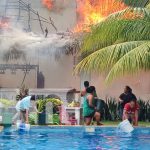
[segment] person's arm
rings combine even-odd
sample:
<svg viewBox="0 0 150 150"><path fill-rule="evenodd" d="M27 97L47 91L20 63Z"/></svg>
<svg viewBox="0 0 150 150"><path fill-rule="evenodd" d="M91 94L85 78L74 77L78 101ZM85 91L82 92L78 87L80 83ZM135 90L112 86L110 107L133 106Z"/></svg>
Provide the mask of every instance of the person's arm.
<svg viewBox="0 0 150 150"><path fill-rule="evenodd" d="M93 108L95 108L95 106L93 104L93 95L89 95L87 99L88 99L89 106Z"/></svg>
<svg viewBox="0 0 150 150"><path fill-rule="evenodd" d="M131 109L130 108L128 104L127 103L124 107L123 114L123 120L128 119L128 117L129 117L127 112Z"/></svg>
<svg viewBox="0 0 150 150"><path fill-rule="evenodd" d="M98 99L98 97L96 91L94 93L94 98L97 99Z"/></svg>
<svg viewBox="0 0 150 150"><path fill-rule="evenodd" d="M137 108L135 108L134 121L134 125L137 126L138 126L138 115L140 107L138 103L137 102L135 107Z"/></svg>
<svg viewBox="0 0 150 150"><path fill-rule="evenodd" d="M27 125L29 122L29 117L28 119L29 115L28 117L29 113L29 111L30 110L26 109L26 115L25 113L26 121Z"/></svg>
<svg viewBox="0 0 150 150"><path fill-rule="evenodd" d="M81 91L81 97L82 97L86 95L86 89L85 89Z"/></svg>
<svg viewBox="0 0 150 150"><path fill-rule="evenodd" d="M123 100L119 98L118 101L121 103L123 103Z"/></svg>
<svg viewBox="0 0 150 150"><path fill-rule="evenodd" d="M41 112L43 111L39 112L36 106L33 107L34 109L37 113L43 113Z"/></svg>
<svg viewBox="0 0 150 150"><path fill-rule="evenodd" d="M123 97L122 93L119 97L118 101L121 103L123 103L122 95Z"/></svg>
<svg viewBox="0 0 150 150"><path fill-rule="evenodd" d="M128 114L125 108L123 111L123 118L122 119L124 120L128 119Z"/></svg>
<svg viewBox="0 0 150 150"><path fill-rule="evenodd" d="M134 126L138 126L138 110L136 110L134 116Z"/></svg>

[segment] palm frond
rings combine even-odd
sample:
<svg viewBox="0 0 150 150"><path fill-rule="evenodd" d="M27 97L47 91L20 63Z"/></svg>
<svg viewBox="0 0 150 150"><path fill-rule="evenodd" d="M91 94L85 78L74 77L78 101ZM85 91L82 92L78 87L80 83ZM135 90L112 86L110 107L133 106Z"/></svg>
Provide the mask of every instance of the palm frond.
<svg viewBox="0 0 150 150"><path fill-rule="evenodd" d="M150 12L148 9L144 8L128 8L124 10L113 14L108 17L104 20L95 26L94 25L91 29L91 33L85 35L85 38L83 39L83 43L81 47L81 54L84 57L88 55L97 50L110 45L114 44L115 42L120 43L128 41L133 41L146 40L150 39L150 29L149 31L150 25Z"/></svg>
<svg viewBox="0 0 150 150"><path fill-rule="evenodd" d="M140 71L141 70L147 71L150 70L150 41L145 43L135 48L131 51L129 52L121 58L120 59L112 68L106 78L106 83L109 83L114 79L121 76L128 74L134 74Z"/></svg>
<svg viewBox="0 0 150 150"><path fill-rule="evenodd" d="M133 7L145 7L149 2L149 0L118 0L122 2L123 2L127 5Z"/></svg>
<svg viewBox="0 0 150 150"><path fill-rule="evenodd" d="M83 71L86 72L96 71L97 72L108 72L118 61L121 58L130 51L135 48L145 43L147 43L147 41L129 41L131 42L126 42L112 45L101 49L93 53L85 58L77 65L75 69L75 73L79 73Z"/></svg>

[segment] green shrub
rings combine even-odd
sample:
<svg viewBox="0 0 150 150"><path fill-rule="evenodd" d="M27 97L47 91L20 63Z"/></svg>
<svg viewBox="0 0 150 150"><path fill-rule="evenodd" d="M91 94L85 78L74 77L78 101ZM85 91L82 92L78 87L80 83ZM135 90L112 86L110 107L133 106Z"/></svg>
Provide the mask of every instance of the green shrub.
<svg viewBox="0 0 150 150"><path fill-rule="evenodd" d="M55 106L59 106L63 104L64 103L60 100L55 98L48 98L46 99L41 99L37 100L38 110L40 112L44 111L45 108L47 103L49 102L53 103L54 108Z"/></svg>
<svg viewBox="0 0 150 150"><path fill-rule="evenodd" d="M106 102L105 100L106 104L106 108L108 109L106 112L108 113L109 110L109 114L110 115L109 119L106 120L118 120L119 119L118 112L118 104L116 99L111 97L110 98L106 98ZM108 115L108 114L105 113L105 115Z"/></svg>
<svg viewBox="0 0 150 150"><path fill-rule="evenodd" d="M114 98L106 98L105 104L106 106L105 105L105 110L103 115L103 119L105 120L109 120L112 121L110 120L116 121L120 119L118 118L122 119L119 116L119 108L118 101ZM141 99L140 100L139 98L138 103L140 107L139 114L139 121L150 121L150 100L146 101L145 101Z"/></svg>
<svg viewBox="0 0 150 150"><path fill-rule="evenodd" d="M139 114L139 121L150 121L150 100L146 101L143 101L141 98L140 100L139 98L138 103L140 107Z"/></svg>
<svg viewBox="0 0 150 150"><path fill-rule="evenodd" d="M9 107L15 105L15 102L12 100L4 99L0 99L0 103L4 105L4 107Z"/></svg>
<svg viewBox="0 0 150 150"><path fill-rule="evenodd" d="M35 125L37 120L37 114L35 113L30 113L29 116L29 122L31 125Z"/></svg>

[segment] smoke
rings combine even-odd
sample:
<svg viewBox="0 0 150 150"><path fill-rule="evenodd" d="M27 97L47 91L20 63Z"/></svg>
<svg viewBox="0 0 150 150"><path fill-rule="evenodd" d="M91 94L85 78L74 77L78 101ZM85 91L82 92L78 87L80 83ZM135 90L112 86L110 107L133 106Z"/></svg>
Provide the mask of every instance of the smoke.
<svg viewBox="0 0 150 150"><path fill-rule="evenodd" d="M30 59L34 58L37 53L41 56L39 57L46 56L47 56L55 58L61 57L63 55L67 53L67 49L70 44L71 46L74 40L71 38L69 33L51 34L47 36L47 38L43 37L45 36L40 34L35 34L31 32L26 32L21 29L18 29L14 27L9 28L2 31L1 30L0 39L0 48L1 46L0 53L1 59L9 61L11 59L21 59L24 61L25 61L30 58Z"/></svg>

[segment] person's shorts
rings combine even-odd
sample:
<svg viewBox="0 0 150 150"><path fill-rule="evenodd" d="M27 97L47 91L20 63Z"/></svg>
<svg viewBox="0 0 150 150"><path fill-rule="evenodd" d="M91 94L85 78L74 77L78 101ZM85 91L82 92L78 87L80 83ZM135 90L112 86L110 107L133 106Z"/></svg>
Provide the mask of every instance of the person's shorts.
<svg viewBox="0 0 150 150"><path fill-rule="evenodd" d="M26 122L26 111L25 110L21 110L20 113L20 117L22 121L22 122Z"/></svg>
<svg viewBox="0 0 150 150"><path fill-rule="evenodd" d="M95 114L95 110L94 112L87 116L84 116L84 118L93 118Z"/></svg>

